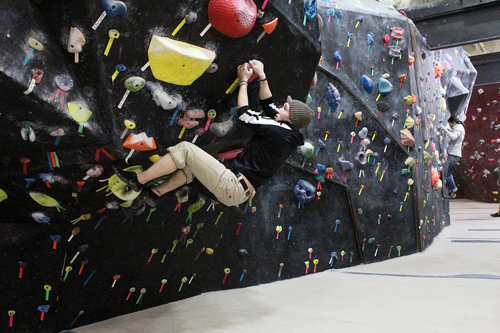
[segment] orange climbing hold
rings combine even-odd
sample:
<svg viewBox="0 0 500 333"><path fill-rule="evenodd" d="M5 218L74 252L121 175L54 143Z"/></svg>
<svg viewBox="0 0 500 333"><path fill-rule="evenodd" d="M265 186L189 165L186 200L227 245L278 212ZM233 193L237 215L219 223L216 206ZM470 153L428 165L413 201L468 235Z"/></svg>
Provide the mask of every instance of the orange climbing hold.
<svg viewBox="0 0 500 333"><path fill-rule="evenodd" d="M329 179L333 179L332 175L333 173L333 168L329 168L331 167L327 168L326 167L327 178Z"/></svg>
<svg viewBox="0 0 500 333"><path fill-rule="evenodd" d="M275 18L274 20L268 23L262 25L267 34L271 34L277 26L278 18Z"/></svg>
<svg viewBox="0 0 500 333"><path fill-rule="evenodd" d="M123 147L139 151L147 151L157 149L157 147L155 141L153 137L147 137L147 136L144 132L139 134L135 134L131 133L123 144Z"/></svg>

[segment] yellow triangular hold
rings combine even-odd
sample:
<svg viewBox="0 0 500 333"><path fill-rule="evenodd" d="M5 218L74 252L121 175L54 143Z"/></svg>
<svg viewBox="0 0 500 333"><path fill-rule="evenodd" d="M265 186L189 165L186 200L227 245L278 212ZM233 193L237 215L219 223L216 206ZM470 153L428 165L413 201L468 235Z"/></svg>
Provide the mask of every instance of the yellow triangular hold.
<svg viewBox="0 0 500 333"><path fill-rule="evenodd" d="M2 202L2 201L7 199L8 197L7 193L1 189L0 190L0 202Z"/></svg>
<svg viewBox="0 0 500 333"><path fill-rule="evenodd" d="M85 122L91 117L92 113L86 106L81 103L77 102L69 102L68 104L67 102L68 109L71 116L77 123L83 123Z"/></svg>
<svg viewBox="0 0 500 333"><path fill-rule="evenodd" d="M190 85L206 71L215 58L215 52L187 43L174 40L164 37L153 35L148 51L149 63L153 74L156 79L173 84L186 86Z"/></svg>

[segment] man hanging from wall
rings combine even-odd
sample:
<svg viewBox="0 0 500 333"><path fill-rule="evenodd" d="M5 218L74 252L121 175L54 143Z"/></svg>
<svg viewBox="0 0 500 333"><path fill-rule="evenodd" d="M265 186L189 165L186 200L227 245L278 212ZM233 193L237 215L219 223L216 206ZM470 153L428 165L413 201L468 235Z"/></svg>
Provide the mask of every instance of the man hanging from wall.
<svg viewBox="0 0 500 333"><path fill-rule="evenodd" d="M114 170L118 177L123 181L133 190L138 192L142 190L141 195L145 202L154 207L159 197L180 187L191 182L196 178L222 203L227 206L237 206L249 199L256 188L266 183L296 149L299 146L304 144L304 138L298 130L305 127L312 121L313 111L305 104L288 96L287 100L280 109L274 103L265 72L263 63L257 60L251 60L250 62L240 65L237 70L239 81L239 90L237 103L239 120L252 129L254 134L242 152L236 156L229 169L203 150L190 142L182 142L167 149L169 153L164 156L150 168L142 172L136 173L124 171L114 166ZM263 111L263 115L259 112L250 109L247 95L248 80L254 72L259 78L259 96ZM157 187L143 189L145 183L165 175L172 175L167 180Z"/></svg>

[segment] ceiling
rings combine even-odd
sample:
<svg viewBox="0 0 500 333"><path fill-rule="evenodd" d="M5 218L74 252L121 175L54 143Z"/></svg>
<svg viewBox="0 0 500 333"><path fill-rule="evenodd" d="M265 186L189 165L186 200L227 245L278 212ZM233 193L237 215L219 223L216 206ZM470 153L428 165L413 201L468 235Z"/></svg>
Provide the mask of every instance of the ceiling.
<svg viewBox="0 0 500 333"><path fill-rule="evenodd" d="M482 55L491 53L500 52L500 40L492 40L492 41L476 43L462 46L465 51L470 56ZM444 0L379 0L379 2L382 2L390 6L394 6L394 8L398 10L427 4L436 2Z"/></svg>

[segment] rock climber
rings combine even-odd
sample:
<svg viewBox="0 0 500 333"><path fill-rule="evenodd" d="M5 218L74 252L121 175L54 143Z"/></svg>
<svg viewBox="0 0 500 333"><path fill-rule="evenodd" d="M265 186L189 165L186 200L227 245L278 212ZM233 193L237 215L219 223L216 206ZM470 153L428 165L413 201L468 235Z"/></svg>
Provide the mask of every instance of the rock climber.
<svg viewBox="0 0 500 333"><path fill-rule="evenodd" d="M439 125L439 128L443 129L446 133L446 134L450 139L447 149L448 156L447 161L446 173L445 175L450 198L456 198L457 187L454 181L452 173L454 168L460 160L462 156L462 145L465 135L465 128L463 123L456 116L452 116L448 118L448 123L451 129L451 130L446 127L442 125Z"/></svg>
<svg viewBox="0 0 500 333"><path fill-rule="evenodd" d="M500 158L498 161L499 165L495 170L498 174L497 186L499 186L500 188ZM499 208L497 212L490 214L490 216L495 217L500 217L500 201L499 203ZM499 200L500 198L500 190L499 192Z"/></svg>
<svg viewBox="0 0 500 333"><path fill-rule="evenodd" d="M299 146L304 144L304 137L298 130L307 126L312 120L313 112L305 103L292 99L289 95L283 106L278 108L274 103L265 72L263 63L257 60L252 60L237 67L237 73L239 80L239 89L237 101L237 113L240 121L249 127L254 133L252 137L241 153L232 160L230 168L227 168L215 158L190 142L182 142L167 149L168 153L148 169L138 173L124 171L115 166L113 168L118 177L123 181L133 190L138 192L142 190L147 182L165 175L171 175L168 179L157 187L147 188L141 192L144 201L152 207L156 206L156 201L164 194L172 191L185 184L189 184L196 178L223 204L227 206L237 206L247 201L252 195L256 188L266 183L296 149ZM254 74L258 75L259 87L259 98L264 114L250 109L247 90L250 77Z"/></svg>

